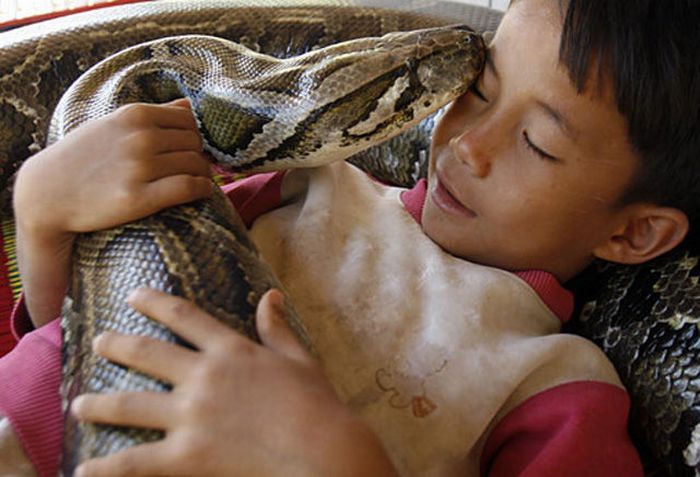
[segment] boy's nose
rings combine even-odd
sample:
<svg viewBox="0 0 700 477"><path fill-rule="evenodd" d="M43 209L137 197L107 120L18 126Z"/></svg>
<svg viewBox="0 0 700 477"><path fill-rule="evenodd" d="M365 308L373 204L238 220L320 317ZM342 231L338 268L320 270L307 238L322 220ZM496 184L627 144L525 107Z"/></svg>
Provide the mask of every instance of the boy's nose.
<svg viewBox="0 0 700 477"><path fill-rule="evenodd" d="M468 129L458 135L451 138L449 144L455 157L463 164L468 167L472 175L479 178L484 178L489 175L491 168L491 163L490 159L483 149L476 144L476 140Z"/></svg>

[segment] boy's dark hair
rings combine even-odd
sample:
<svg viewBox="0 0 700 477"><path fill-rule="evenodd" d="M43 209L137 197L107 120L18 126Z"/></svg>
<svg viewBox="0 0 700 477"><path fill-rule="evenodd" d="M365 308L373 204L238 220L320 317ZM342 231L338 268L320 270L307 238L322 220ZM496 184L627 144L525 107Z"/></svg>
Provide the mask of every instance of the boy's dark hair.
<svg viewBox="0 0 700 477"><path fill-rule="evenodd" d="M700 0L559 0L564 19L560 50L560 61L568 69L571 79L580 92L585 88L591 73L608 76L612 83L618 108L628 122L630 142L640 156L641 162L635 178L621 199L622 205L638 201L647 201L680 209L686 213L691 225L692 242L698 243L700 222Z"/></svg>

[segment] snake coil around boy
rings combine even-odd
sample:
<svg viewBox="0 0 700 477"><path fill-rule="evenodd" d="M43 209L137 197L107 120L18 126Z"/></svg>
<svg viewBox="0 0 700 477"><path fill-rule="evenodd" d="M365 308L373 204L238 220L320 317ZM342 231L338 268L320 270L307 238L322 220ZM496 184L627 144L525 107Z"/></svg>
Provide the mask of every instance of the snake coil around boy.
<svg viewBox="0 0 700 477"><path fill-rule="evenodd" d="M386 34L343 42L283 60L264 55L224 39L198 35L167 37L131 47L93 66L72 85L57 106L49 132L49 143L56 141L80 125L134 102L163 102L182 96L189 98L206 149L222 168L234 171L256 172L297 167L312 167L347 158L414 125L465 92L481 71L484 59L484 43L480 36L465 25ZM238 216L220 192L210 199L167 209L151 216L113 229L79 235L74 246L71 283L63 308L64 351L63 394L66 407L79 393L133 390L168 390L168 385L95 356L90 349L93 337L106 330L177 340L172 333L126 306L126 294L141 285L156 288L192 300L209 313L254 339L254 316L257 303L266 289L282 287L259 256ZM77 464L90 457L108 454L136 443L159 438L160 432L80 423L68 416L65 429L63 472L69 476ZM290 305L286 316L301 340L311 347Z"/></svg>

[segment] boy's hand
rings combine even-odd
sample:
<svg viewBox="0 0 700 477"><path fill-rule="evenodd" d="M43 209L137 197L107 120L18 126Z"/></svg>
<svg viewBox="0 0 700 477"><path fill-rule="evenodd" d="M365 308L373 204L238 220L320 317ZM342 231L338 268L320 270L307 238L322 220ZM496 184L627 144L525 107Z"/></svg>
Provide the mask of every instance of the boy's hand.
<svg viewBox="0 0 700 477"><path fill-rule="evenodd" d="M210 196L213 186L210 176L210 165L202 151L202 143L187 100L178 100L163 105L133 104L123 107L108 115L79 127L51 146L27 160L20 169L15 186L14 205L17 228L17 251L27 308L35 326L43 325L58 315L68 283L73 241L76 233L89 232L112 227L147 216L166 207Z"/></svg>
<svg viewBox="0 0 700 477"><path fill-rule="evenodd" d="M74 402L72 410L81 420L164 430L167 436L161 441L139 445L113 455L88 461L79 467L76 476L149 476L154 475L223 476L396 475L375 435L339 401L318 364L298 342L283 319L280 310L282 295L277 291L268 292L261 301L257 313L257 327L264 345L259 345L230 329L186 300L151 290L141 289L129 298L134 308L166 325L196 347L197 351L153 339L108 333L96 338L95 351L110 360L133 367L172 384L174 389L169 393L140 392L82 396Z"/></svg>
<svg viewBox="0 0 700 477"><path fill-rule="evenodd" d="M125 106L108 115L80 126L62 139L29 159L20 170L15 188L14 204L17 217L26 231L53 236L68 233L88 232L108 228L147 216L166 207L191 201L210 195L212 188L210 165L202 150L202 142L187 100L178 100L170 103L158 105L136 103Z"/></svg>

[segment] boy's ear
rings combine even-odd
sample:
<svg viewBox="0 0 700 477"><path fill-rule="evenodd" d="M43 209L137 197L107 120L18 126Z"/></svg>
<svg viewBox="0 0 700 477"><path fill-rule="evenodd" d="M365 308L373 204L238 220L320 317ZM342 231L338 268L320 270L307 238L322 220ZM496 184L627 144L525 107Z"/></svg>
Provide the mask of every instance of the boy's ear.
<svg viewBox="0 0 700 477"><path fill-rule="evenodd" d="M609 261L626 264L639 264L650 260L672 249L684 239L688 231L689 226L688 219L685 213L675 208L658 206L651 204L635 204L623 212L625 220L623 224L602 244L593 251L596 257Z"/></svg>

